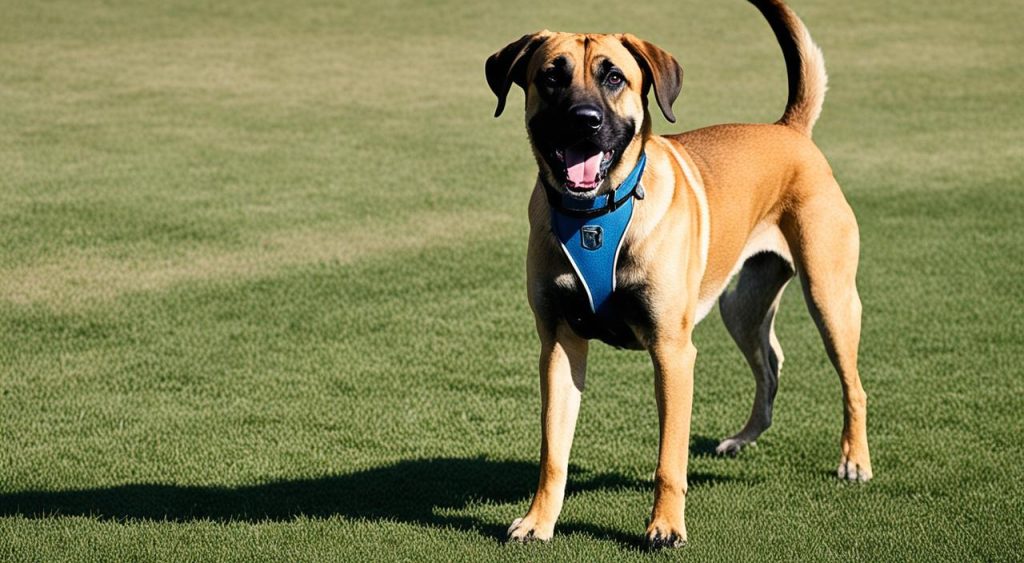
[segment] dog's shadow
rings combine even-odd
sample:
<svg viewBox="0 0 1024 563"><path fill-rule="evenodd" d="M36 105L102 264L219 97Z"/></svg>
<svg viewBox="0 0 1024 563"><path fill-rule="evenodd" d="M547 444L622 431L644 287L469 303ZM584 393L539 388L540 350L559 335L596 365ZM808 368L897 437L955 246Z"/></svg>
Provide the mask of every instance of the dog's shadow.
<svg viewBox="0 0 1024 563"><path fill-rule="evenodd" d="M693 458L716 458L721 457L715 450L721 441L704 435L692 435L690 441L690 456Z"/></svg>
<svg viewBox="0 0 1024 563"><path fill-rule="evenodd" d="M475 502L512 503L527 500L536 482L539 467L534 463L495 460L478 457L415 459L348 474L308 479L286 480L241 487L195 486L168 484L130 484L79 490L0 493L0 516L42 518L57 515L75 515L114 520L134 519L181 522L199 520L226 522L288 521L298 517L319 517L342 516L349 519L398 521L429 527L447 527L479 533L498 541L504 540L505 526L471 516L451 515ZM588 491L630 489L650 491L651 482L612 473L600 474L585 473L575 466L570 469L569 495ZM559 528L568 533L582 533L600 539L611 540L632 548L638 546L639 534L635 538L619 531L581 524L570 523ZM724 479L709 475L690 474L691 485Z"/></svg>

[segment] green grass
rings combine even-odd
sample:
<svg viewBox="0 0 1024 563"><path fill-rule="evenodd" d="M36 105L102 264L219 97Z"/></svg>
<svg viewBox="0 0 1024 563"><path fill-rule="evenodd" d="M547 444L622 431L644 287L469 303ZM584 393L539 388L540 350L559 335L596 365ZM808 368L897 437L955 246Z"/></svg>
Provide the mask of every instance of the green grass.
<svg viewBox="0 0 1024 563"><path fill-rule="evenodd" d="M774 426L755 447L730 460L709 455L716 440L738 429L749 410L753 381L715 313L699 327L687 546L676 553L647 554L637 548L651 501L658 428L647 356L595 346L573 455L570 494L552 543L505 547L503 529L526 509L535 482L539 437L535 334L525 295L526 202L533 172L516 90L503 120L490 119L494 101L483 78L483 59L508 41L537 28L633 32L675 53L687 71L677 127L656 123L663 133L724 121L772 121L786 100L783 60L767 23L745 2L571 3L241 3L5 2L0 27L0 560L606 560L683 558L695 560L1013 560L1024 551L1024 426L1024 306L1024 164L1020 10L1017 2L793 2L826 52L832 88L815 134L858 214L864 241L859 282L866 312L860 369L871 401L869 429L876 479L862 487L835 480L841 417L840 388L796 289L788 291L777 327L786 355Z"/></svg>

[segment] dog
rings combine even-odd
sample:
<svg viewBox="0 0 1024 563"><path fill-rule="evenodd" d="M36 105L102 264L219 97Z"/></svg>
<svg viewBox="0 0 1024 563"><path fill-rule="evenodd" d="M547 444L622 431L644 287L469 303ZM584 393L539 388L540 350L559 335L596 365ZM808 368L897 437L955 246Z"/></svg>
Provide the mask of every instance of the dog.
<svg viewBox="0 0 1024 563"><path fill-rule="evenodd" d="M496 117L502 113L512 83L524 89L526 127L539 172L529 204L530 230L527 259L527 291L541 345L540 362L542 425L539 484L528 512L508 528L509 541L550 540L563 504L570 450L584 385L589 340L597 339L621 348L646 349L653 362L660 435L653 510L643 541L652 548L682 546L687 540L684 518L695 349L690 336L717 301L724 323L752 369L757 384L752 412L742 430L718 444L719 454L735 454L769 428L783 355L773 327L782 291L799 274L805 300L841 382L845 407L838 478L864 482L872 476L866 429L866 399L857 368L862 308L855 281L859 255L859 226L824 156L810 138L822 107L827 81L823 56L799 17L780 0L750 0L769 22L783 51L789 83L788 103L781 118L773 124L727 124L666 136L652 135L649 93L667 120L675 122L672 106L681 89L683 71L673 55L630 34L579 34L542 31L524 36L487 58L486 78L497 99Z"/></svg>

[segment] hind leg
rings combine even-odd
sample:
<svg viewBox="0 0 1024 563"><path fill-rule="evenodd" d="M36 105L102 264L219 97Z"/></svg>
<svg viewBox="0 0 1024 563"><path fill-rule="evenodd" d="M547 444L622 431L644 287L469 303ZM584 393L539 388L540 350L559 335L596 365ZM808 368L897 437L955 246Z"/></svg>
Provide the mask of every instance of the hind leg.
<svg viewBox="0 0 1024 563"><path fill-rule="evenodd" d="M783 360L783 355L774 331L774 319L783 290L795 273L787 259L775 253L765 252L753 256L746 260L739 274L735 288L723 294L719 302L722 319L732 337L744 355L753 372L756 384L755 396L751 414L743 428L735 435L722 441L715 450L720 454L735 454L748 444L752 443L771 425L774 399L777 391L779 373Z"/></svg>
<svg viewBox="0 0 1024 563"><path fill-rule="evenodd" d="M861 303L856 286L856 276L859 253L859 230L852 211L833 179L783 219L783 229L796 258L807 306L820 332L830 359L839 375L844 398L844 424L841 440L841 458L837 473L840 478L853 481L865 481L873 477L867 438L867 398L862 386L858 369L858 352L861 328Z"/></svg>

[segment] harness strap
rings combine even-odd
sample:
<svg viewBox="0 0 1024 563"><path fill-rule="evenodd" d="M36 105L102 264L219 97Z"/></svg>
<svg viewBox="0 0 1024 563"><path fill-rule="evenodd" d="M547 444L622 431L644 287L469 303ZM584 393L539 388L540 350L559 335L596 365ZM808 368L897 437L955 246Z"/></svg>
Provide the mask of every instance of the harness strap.
<svg viewBox="0 0 1024 563"><path fill-rule="evenodd" d="M588 200L579 200L556 192L545 184L552 211L552 223L553 231L588 296L591 312L599 317L606 319L613 317L610 299L615 290L617 261L621 247L633 216L634 203L636 199L643 199L644 193L640 183L647 157L642 153L634 168L620 186L609 194L603 194Z"/></svg>

